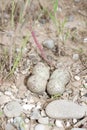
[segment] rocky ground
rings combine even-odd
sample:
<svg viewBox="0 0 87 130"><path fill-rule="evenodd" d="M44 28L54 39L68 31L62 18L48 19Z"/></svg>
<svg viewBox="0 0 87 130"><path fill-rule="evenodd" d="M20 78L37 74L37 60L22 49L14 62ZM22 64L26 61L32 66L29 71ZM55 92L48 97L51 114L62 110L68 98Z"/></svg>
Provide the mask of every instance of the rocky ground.
<svg viewBox="0 0 87 130"><path fill-rule="evenodd" d="M21 9L22 1L20 0L20 2L16 1L16 8L14 16L15 22L15 28L11 27L11 20L10 22L11 14L11 9L9 0L3 4L2 0L0 4L1 5L0 10L0 130L87 130L87 0L69 0L71 1L63 0L59 1L57 10L55 18L57 23L55 26L55 23L49 15L49 12L53 11L53 6L52 1L41 0L37 1L32 1L27 10L25 15L25 11L23 13L25 21L21 26L18 22L19 17L19 13ZM35 45L35 40L39 42L39 44ZM30 27L30 23L32 25L33 31ZM35 33L35 37L31 34ZM44 11L45 8L49 11ZM1 10L3 6L3 11Z"/></svg>

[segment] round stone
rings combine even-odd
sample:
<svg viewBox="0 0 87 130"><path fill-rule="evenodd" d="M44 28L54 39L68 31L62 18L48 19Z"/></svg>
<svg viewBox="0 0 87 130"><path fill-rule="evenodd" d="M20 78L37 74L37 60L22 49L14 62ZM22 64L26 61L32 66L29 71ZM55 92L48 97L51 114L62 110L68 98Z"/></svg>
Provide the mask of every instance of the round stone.
<svg viewBox="0 0 87 130"><path fill-rule="evenodd" d="M19 116L22 112L22 107L19 103L15 101L10 101L12 102L7 103L4 108L4 114L8 117L15 117Z"/></svg>
<svg viewBox="0 0 87 130"><path fill-rule="evenodd" d="M53 49L55 45L53 40L52 39L48 39L44 41L43 44L43 45L49 49Z"/></svg>
<svg viewBox="0 0 87 130"><path fill-rule="evenodd" d="M77 61L78 59L79 61L79 54L73 54L73 60Z"/></svg>

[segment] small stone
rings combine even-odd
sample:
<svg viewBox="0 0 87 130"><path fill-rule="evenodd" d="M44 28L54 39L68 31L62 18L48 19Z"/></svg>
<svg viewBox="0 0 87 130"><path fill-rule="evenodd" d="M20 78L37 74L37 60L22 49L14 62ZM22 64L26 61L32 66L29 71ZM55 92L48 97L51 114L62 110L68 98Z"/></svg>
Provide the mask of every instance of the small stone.
<svg viewBox="0 0 87 130"><path fill-rule="evenodd" d="M24 103L28 103L28 99L26 98L24 99L23 100Z"/></svg>
<svg viewBox="0 0 87 130"><path fill-rule="evenodd" d="M40 124L38 124L36 125L34 130L51 130L51 126Z"/></svg>
<svg viewBox="0 0 87 130"><path fill-rule="evenodd" d="M79 81L80 79L80 77L78 76L73 77L75 78L75 80Z"/></svg>
<svg viewBox="0 0 87 130"><path fill-rule="evenodd" d="M52 39L48 39L44 41L43 44L43 45L49 49L53 49L55 46L54 41Z"/></svg>
<svg viewBox="0 0 87 130"><path fill-rule="evenodd" d="M49 124L49 118L47 117L42 117L38 119L38 122L42 124L46 124L45 125Z"/></svg>
<svg viewBox="0 0 87 130"><path fill-rule="evenodd" d="M27 117L25 120L26 125L27 124L29 123L29 119Z"/></svg>
<svg viewBox="0 0 87 130"><path fill-rule="evenodd" d="M60 6L59 8L58 6L57 11L62 12L62 8Z"/></svg>
<svg viewBox="0 0 87 130"><path fill-rule="evenodd" d="M86 128L73 128L70 130L87 130Z"/></svg>
<svg viewBox="0 0 87 130"><path fill-rule="evenodd" d="M46 114L44 110L41 111L41 116L44 117L46 116Z"/></svg>
<svg viewBox="0 0 87 130"><path fill-rule="evenodd" d="M70 127L71 125L69 121L66 122L66 127Z"/></svg>
<svg viewBox="0 0 87 130"><path fill-rule="evenodd" d="M79 54L73 54L73 60L75 61L79 60Z"/></svg>
<svg viewBox="0 0 87 130"><path fill-rule="evenodd" d="M5 130L17 130L14 126L9 123L7 125L6 123Z"/></svg>
<svg viewBox="0 0 87 130"><path fill-rule="evenodd" d="M41 102L37 102L36 110L37 109L41 109Z"/></svg>
<svg viewBox="0 0 87 130"><path fill-rule="evenodd" d="M12 95L12 92L8 91L5 91L5 95L10 96Z"/></svg>
<svg viewBox="0 0 87 130"><path fill-rule="evenodd" d="M73 119L73 118L77 119L82 118L86 113L87 115L87 106L81 106L71 101L65 100L56 100L54 101L53 101L47 105L46 109L46 113L49 117L57 119Z"/></svg>
<svg viewBox="0 0 87 130"><path fill-rule="evenodd" d="M22 107L19 103L15 101L10 101L12 102L7 103L4 108L4 114L8 117L15 117L19 116L22 112Z"/></svg>
<svg viewBox="0 0 87 130"><path fill-rule="evenodd" d="M87 38L84 38L84 43L87 43Z"/></svg>
<svg viewBox="0 0 87 130"><path fill-rule="evenodd" d="M33 119L37 119L41 118L40 111L37 109L33 109L33 113L32 111L30 118Z"/></svg>
<svg viewBox="0 0 87 130"><path fill-rule="evenodd" d="M60 128L64 128L64 124L63 121L59 120L56 120L55 122L56 126Z"/></svg>
<svg viewBox="0 0 87 130"><path fill-rule="evenodd" d="M77 119L73 119L73 120L74 125L77 121Z"/></svg>
<svg viewBox="0 0 87 130"><path fill-rule="evenodd" d="M17 128L17 130L25 130L25 124L22 118L20 117L15 117L14 119L14 123L13 123Z"/></svg>
<svg viewBox="0 0 87 130"><path fill-rule="evenodd" d="M29 111L36 106L33 104L24 104L23 107L24 110Z"/></svg>
<svg viewBox="0 0 87 130"><path fill-rule="evenodd" d="M12 118L11 117L8 121L8 123L13 123L14 119Z"/></svg>

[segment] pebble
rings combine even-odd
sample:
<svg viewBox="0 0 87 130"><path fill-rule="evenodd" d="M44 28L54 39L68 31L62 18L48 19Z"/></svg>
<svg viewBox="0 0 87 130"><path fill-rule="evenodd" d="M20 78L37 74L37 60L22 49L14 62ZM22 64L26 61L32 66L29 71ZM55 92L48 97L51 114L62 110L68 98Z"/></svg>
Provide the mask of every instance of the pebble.
<svg viewBox="0 0 87 130"><path fill-rule="evenodd" d="M5 95L10 96L12 95L12 92L8 91L5 91Z"/></svg>
<svg viewBox="0 0 87 130"><path fill-rule="evenodd" d="M41 118L40 111L37 109L33 109L33 113L32 111L30 118L33 119L37 119Z"/></svg>
<svg viewBox="0 0 87 130"><path fill-rule="evenodd" d="M55 94L61 95L65 90L66 83L67 84L68 84L70 80L70 75L68 71L63 69L56 69L51 76L49 81L47 85L47 91L49 95L57 95Z"/></svg>
<svg viewBox="0 0 87 130"><path fill-rule="evenodd" d="M79 60L79 54L73 54L73 60L75 61Z"/></svg>
<svg viewBox="0 0 87 130"><path fill-rule="evenodd" d="M44 110L41 111L41 116L44 117L46 116L46 114Z"/></svg>
<svg viewBox="0 0 87 130"><path fill-rule="evenodd" d="M57 100L50 102L46 107L45 111L46 109L46 114L50 117L56 119L72 119L73 118L78 119L83 117L87 112L87 106L81 106L71 101L65 100Z"/></svg>
<svg viewBox="0 0 87 130"><path fill-rule="evenodd" d="M25 130L25 124L22 118L20 117L15 117L14 119L14 123L13 123L17 128L17 130Z"/></svg>
<svg viewBox="0 0 87 130"><path fill-rule="evenodd" d="M7 125L6 123L5 130L17 130L12 124L8 123Z"/></svg>
<svg viewBox="0 0 87 130"><path fill-rule="evenodd" d="M22 107L19 103L15 101L10 101L12 102L7 103L4 108L4 114L8 117L15 117L19 116L22 112Z"/></svg>
<svg viewBox="0 0 87 130"><path fill-rule="evenodd" d="M77 123L77 119L73 119L73 122L74 124Z"/></svg>
<svg viewBox="0 0 87 130"><path fill-rule="evenodd" d="M84 39L84 43L87 43L87 37L85 38Z"/></svg>
<svg viewBox="0 0 87 130"><path fill-rule="evenodd" d="M69 121L66 122L66 127L70 127L71 125Z"/></svg>
<svg viewBox="0 0 87 130"><path fill-rule="evenodd" d="M87 130L86 128L73 128L70 130Z"/></svg>
<svg viewBox="0 0 87 130"><path fill-rule="evenodd" d="M51 126L40 124L38 124L36 125L34 130L51 130Z"/></svg>
<svg viewBox="0 0 87 130"><path fill-rule="evenodd" d="M27 124L29 123L29 119L27 117L25 120L26 125Z"/></svg>
<svg viewBox="0 0 87 130"><path fill-rule="evenodd" d="M45 125L49 124L49 118L47 117L42 117L38 119L38 122L42 124L46 124Z"/></svg>
<svg viewBox="0 0 87 130"><path fill-rule="evenodd" d="M60 128L64 128L64 124L62 120L56 120L55 122L56 126Z"/></svg>
<svg viewBox="0 0 87 130"><path fill-rule="evenodd" d="M11 101L10 97L9 97L5 95L1 95L0 98L0 105L2 105L10 101Z"/></svg>
<svg viewBox="0 0 87 130"><path fill-rule="evenodd" d="M26 111L30 110L29 111L36 106L33 104L24 104L23 107L24 110Z"/></svg>
<svg viewBox="0 0 87 130"><path fill-rule="evenodd" d="M75 80L79 81L80 79L80 77L76 75L74 78L75 78Z"/></svg>
<svg viewBox="0 0 87 130"><path fill-rule="evenodd" d="M54 41L52 39L48 39L44 41L43 44L43 45L49 49L53 49L55 46Z"/></svg>

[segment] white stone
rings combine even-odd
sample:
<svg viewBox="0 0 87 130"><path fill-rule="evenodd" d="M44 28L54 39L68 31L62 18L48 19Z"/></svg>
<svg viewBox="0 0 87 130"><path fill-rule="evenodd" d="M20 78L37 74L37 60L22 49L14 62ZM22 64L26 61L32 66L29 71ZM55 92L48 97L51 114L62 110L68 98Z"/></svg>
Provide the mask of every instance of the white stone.
<svg viewBox="0 0 87 130"><path fill-rule="evenodd" d="M66 122L66 127L70 127L71 125L69 121Z"/></svg>
<svg viewBox="0 0 87 130"><path fill-rule="evenodd" d="M28 103L28 99L26 98L24 99L23 100L24 103Z"/></svg>
<svg viewBox="0 0 87 130"><path fill-rule="evenodd" d="M30 110L35 107L35 105L33 104L24 104L23 107L24 110L29 111L27 110L31 111Z"/></svg>
<svg viewBox="0 0 87 130"><path fill-rule="evenodd" d="M78 76L73 77L75 78L75 80L79 81L80 79L80 77Z"/></svg>
<svg viewBox="0 0 87 130"><path fill-rule="evenodd" d="M25 120L26 125L27 124L29 123L29 119L27 117Z"/></svg>
<svg viewBox="0 0 87 130"><path fill-rule="evenodd" d="M44 117L46 116L46 114L44 110L41 111L41 116Z"/></svg>
<svg viewBox="0 0 87 130"><path fill-rule="evenodd" d="M87 130L86 128L73 128L70 130Z"/></svg>
<svg viewBox="0 0 87 130"><path fill-rule="evenodd" d="M71 101L65 100L56 100L54 101L53 101L47 105L46 109L46 113L49 117L57 119L73 119L73 118L77 119L82 118L86 113L87 115L87 106L81 106Z"/></svg>
<svg viewBox="0 0 87 130"><path fill-rule="evenodd" d="M76 123L77 121L77 119L73 119L73 123Z"/></svg>
<svg viewBox="0 0 87 130"><path fill-rule="evenodd" d="M13 118L9 118L11 119L8 119L8 123L13 123Z"/></svg>
<svg viewBox="0 0 87 130"><path fill-rule="evenodd" d="M15 127L16 125L17 130L21 129L19 130L25 130L25 125L24 120L20 117L15 117L14 119L14 123L13 123Z"/></svg>
<svg viewBox="0 0 87 130"><path fill-rule="evenodd" d="M5 95L10 96L12 95L12 92L10 91L5 91Z"/></svg>
<svg viewBox="0 0 87 130"><path fill-rule="evenodd" d="M50 129L51 127L51 126L40 124L38 124L36 125L34 130L52 130Z"/></svg>
<svg viewBox="0 0 87 130"><path fill-rule="evenodd" d="M87 43L87 38L84 38L84 43Z"/></svg>
<svg viewBox="0 0 87 130"><path fill-rule="evenodd" d="M49 118L47 117L42 117L38 119L38 122L42 124L46 124L44 125L49 124Z"/></svg>
<svg viewBox="0 0 87 130"><path fill-rule="evenodd" d="M40 111L37 109L33 109L33 113L32 111L30 118L33 119L37 119L41 118Z"/></svg>
<svg viewBox="0 0 87 130"><path fill-rule="evenodd" d="M57 127L61 128L62 127L63 129L64 125L63 121L59 120L56 120L55 123Z"/></svg>
<svg viewBox="0 0 87 130"><path fill-rule="evenodd" d="M79 61L79 54L73 54L73 60L77 61L78 59Z"/></svg>
<svg viewBox="0 0 87 130"><path fill-rule="evenodd" d="M42 106L41 102L38 102L36 108L37 109L41 109L41 104Z"/></svg>
<svg viewBox="0 0 87 130"><path fill-rule="evenodd" d="M22 112L22 107L19 103L15 101L10 101L12 102L7 103L4 108L4 114L8 117L15 117L19 116Z"/></svg>

